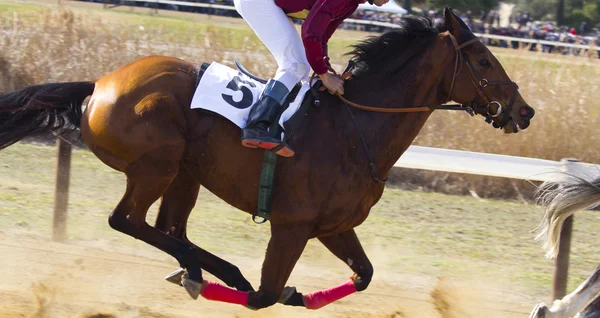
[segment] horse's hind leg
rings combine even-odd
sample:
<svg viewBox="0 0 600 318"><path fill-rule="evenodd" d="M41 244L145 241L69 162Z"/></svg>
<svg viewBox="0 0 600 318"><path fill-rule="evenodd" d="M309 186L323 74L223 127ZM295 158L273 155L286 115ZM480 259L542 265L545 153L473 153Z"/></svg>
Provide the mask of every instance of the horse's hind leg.
<svg viewBox="0 0 600 318"><path fill-rule="evenodd" d="M125 171L127 178L127 186L125 194L108 219L110 226L115 229L158 248L176 258L182 268L188 268L189 279L187 281L186 289L192 297L197 298L202 280L201 268L197 261L195 249L192 245L174 237L166 234L147 224L145 220L149 207L162 196L178 173L179 158L174 158L176 153L181 153L173 146L164 146L147 153L133 163L129 164Z"/></svg>
<svg viewBox="0 0 600 318"><path fill-rule="evenodd" d="M560 300L556 300L549 309L545 304L538 304L529 317L536 318L553 318L572 317L584 308L600 291L600 266L598 266L592 274L573 292Z"/></svg>
<svg viewBox="0 0 600 318"><path fill-rule="evenodd" d="M228 285L242 291L253 291L254 289L241 273L238 267L216 256L193 244L187 237L186 231L188 218L197 200L200 184L185 168L183 164L177 175L164 194L161 203L156 221L155 228L192 245L196 247L196 257L202 269L206 270L220 279Z"/></svg>
<svg viewBox="0 0 600 318"><path fill-rule="evenodd" d="M299 306L304 306L310 309L317 309L349 295L357 291L361 291L365 290L371 281L373 274L373 268L362 247L356 235L355 231L352 229L336 235L318 238L331 252L349 266L354 272L350 282L322 291L317 291L309 294L303 295L291 287L287 287L284 293L285 297L280 301L286 305Z"/></svg>

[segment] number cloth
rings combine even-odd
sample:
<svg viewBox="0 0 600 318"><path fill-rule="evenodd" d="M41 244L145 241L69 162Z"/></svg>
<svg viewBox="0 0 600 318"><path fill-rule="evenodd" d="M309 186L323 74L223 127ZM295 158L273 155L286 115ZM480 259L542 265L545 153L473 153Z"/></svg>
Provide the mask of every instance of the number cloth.
<svg viewBox="0 0 600 318"><path fill-rule="evenodd" d="M228 119L239 127L244 129L252 105L257 101L265 85L248 77L240 72L229 67L215 62L213 62L205 71L201 78L192 100L191 105L191 109L204 109L220 115ZM296 98L283 113L278 124L283 127L283 123L290 119L295 112L300 108L304 96L309 88L309 82L304 82Z"/></svg>

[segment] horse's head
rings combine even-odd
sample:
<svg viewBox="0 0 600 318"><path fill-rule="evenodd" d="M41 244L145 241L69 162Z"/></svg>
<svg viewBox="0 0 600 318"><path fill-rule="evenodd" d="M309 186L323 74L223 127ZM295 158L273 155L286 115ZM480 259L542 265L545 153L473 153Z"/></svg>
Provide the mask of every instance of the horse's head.
<svg viewBox="0 0 600 318"><path fill-rule="evenodd" d="M443 29L447 31L440 33L440 37L444 38L445 43L451 43L455 57L447 68L449 74L444 78L451 79L447 81L448 99L471 107L474 113L482 115L497 128L503 129L505 133L515 133L528 127L535 112L525 101L519 93L517 84L510 79L497 59L485 45L479 41L466 25L450 8L446 8L444 14L444 24Z"/></svg>

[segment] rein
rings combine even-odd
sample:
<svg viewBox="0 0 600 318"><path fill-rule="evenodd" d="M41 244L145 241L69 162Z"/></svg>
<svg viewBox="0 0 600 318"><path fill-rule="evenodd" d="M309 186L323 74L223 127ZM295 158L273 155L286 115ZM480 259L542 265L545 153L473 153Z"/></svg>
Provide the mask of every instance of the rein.
<svg viewBox="0 0 600 318"><path fill-rule="evenodd" d="M503 128L510 120L510 113L518 91L518 85L512 81L508 81L490 82L479 74L469 60L464 55L462 49L480 40L475 38L459 44L456 38L448 32L448 34L453 44L455 52L455 62L453 75L450 88L445 105L429 106L424 106L405 108L385 108L368 106L355 103L347 99L337 92L336 96L344 103L351 119L358 133L366 155L369 162L369 166L373 180L381 184L385 184L388 179L381 179L377 174L375 170L375 165L370 155L367 145L353 114L348 106L367 111L383 113L402 113L425 112L437 110L453 110L466 111L469 115L473 116L477 113L481 114L486 118L486 122L491 123L494 118L503 115L500 125L493 123L494 128ZM487 105L481 106L474 101L470 105L458 104L446 104L450 99L462 61L466 64L469 70L469 77L476 88L479 95L483 100L487 102ZM507 106L507 112L504 111L501 103L497 101L490 101L482 90L490 85L512 85L516 88L512 97ZM353 65L350 63L345 72L341 75L342 79L347 80L352 77L351 69ZM310 80L310 86L312 91L312 84L317 75L313 74ZM495 104L497 107L495 111L491 113L490 106ZM337 74L334 69L330 67L330 71L337 76ZM318 99L315 99L315 105L319 104ZM325 91L325 86L320 89ZM312 96L317 96L314 92Z"/></svg>

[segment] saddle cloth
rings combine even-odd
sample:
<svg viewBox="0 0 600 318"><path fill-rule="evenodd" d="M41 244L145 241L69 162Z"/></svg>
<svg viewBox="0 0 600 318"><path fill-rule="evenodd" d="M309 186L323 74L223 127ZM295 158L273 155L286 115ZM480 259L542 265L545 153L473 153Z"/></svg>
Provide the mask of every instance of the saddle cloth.
<svg viewBox="0 0 600 318"><path fill-rule="evenodd" d="M213 61L208 67L201 76L199 83L195 91L191 104L191 109L203 109L221 115L243 129L247 124L248 117L252 106L256 103L265 86L266 85L249 77L239 71ZM283 129L285 123L300 109L303 100L310 86L308 82L303 81L299 90L293 101L288 100L289 104L279 119L279 124ZM281 139L285 138L283 133Z"/></svg>

